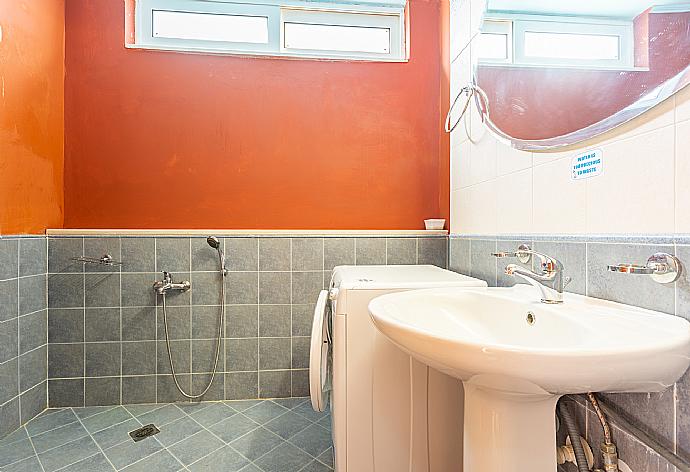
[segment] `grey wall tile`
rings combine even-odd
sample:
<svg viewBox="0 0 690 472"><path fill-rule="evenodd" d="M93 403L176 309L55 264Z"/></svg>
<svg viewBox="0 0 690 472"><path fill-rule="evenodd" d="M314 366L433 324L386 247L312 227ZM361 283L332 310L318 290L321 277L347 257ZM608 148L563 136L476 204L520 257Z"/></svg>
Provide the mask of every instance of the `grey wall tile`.
<svg viewBox="0 0 690 472"><path fill-rule="evenodd" d="M291 338L259 338L259 370L265 370L288 369L291 367Z"/></svg>
<svg viewBox="0 0 690 472"><path fill-rule="evenodd" d="M304 271L313 270L324 270L324 239L316 237L309 238L292 238L292 270Z"/></svg>
<svg viewBox="0 0 690 472"><path fill-rule="evenodd" d="M18 356L18 321L16 318L11 320L0 323L0 364L10 359Z"/></svg>
<svg viewBox="0 0 690 472"><path fill-rule="evenodd" d="M291 253L289 238L259 238L259 271L289 271L291 267L290 259Z"/></svg>
<svg viewBox="0 0 690 472"><path fill-rule="evenodd" d="M69 309L55 308L48 309L48 341L51 343L61 343L84 342L84 308Z"/></svg>
<svg viewBox="0 0 690 472"><path fill-rule="evenodd" d="M121 373L121 347L120 343L85 343L85 374L87 377L100 376L119 376Z"/></svg>
<svg viewBox="0 0 690 472"><path fill-rule="evenodd" d="M191 307L182 307L168 306L166 310L161 307L158 308L158 335L157 339L164 340L166 336L165 327L165 322L167 325L168 335L170 339L191 339Z"/></svg>
<svg viewBox="0 0 690 472"><path fill-rule="evenodd" d="M83 238L48 238L48 273L55 273L83 272L83 263L77 262L71 259L76 258L83 256Z"/></svg>
<svg viewBox="0 0 690 472"><path fill-rule="evenodd" d="M291 334L291 305L261 305L259 308L259 335L263 337L289 337Z"/></svg>
<svg viewBox="0 0 690 472"><path fill-rule="evenodd" d="M288 272L261 272L259 279L259 304L289 304L291 297L291 274Z"/></svg>
<svg viewBox="0 0 690 472"><path fill-rule="evenodd" d="M85 342L112 341L118 341L121 339L120 332L121 327L120 308L86 308L85 313Z"/></svg>
<svg viewBox="0 0 690 472"><path fill-rule="evenodd" d="M0 281L0 322L16 317L18 314L18 279L10 279L12 280Z"/></svg>
<svg viewBox="0 0 690 472"><path fill-rule="evenodd" d="M215 361L216 351L217 345L218 347L217 339L206 339L202 340L192 340L192 373L208 373L212 372ZM219 372L223 371L224 359L224 354L225 350L224 345L224 341L222 338L219 345L218 366L217 371Z"/></svg>
<svg viewBox="0 0 690 472"><path fill-rule="evenodd" d="M259 373L259 398L280 398L289 397L291 394L291 370L280 370L278 371L263 371Z"/></svg>
<svg viewBox="0 0 690 472"><path fill-rule="evenodd" d="M222 291L223 278L219 272L196 272L191 274L192 287L190 291L193 305L220 305L222 302L221 290Z"/></svg>
<svg viewBox="0 0 690 472"><path fill-rule="evenodd" d="M133 375L157 374L157 367L156 358L157 354L156 341L142 341L138 342L122 342L122 376Z"/></svg>
<svg viewBox="0 0 690 472"><path fill-rule="evenodd" d="M449 243L449 269L465 275L470 275L470 240L461 238L450 238Z"/></svg>
<svg viewBox="0 0 690 472"><path fill-rule="evenodd" d="M237 338L258 337L259 322L258 305L226 305L225 337L230 338Z"/></svg>
<svg viewBox="0 0 690 472"><path fill-rule="evenodd" d="M416 238L387 238L387 265L416 264L417 262L417 242Z"/></svg>
<svg viewBox="0 0 690 472"><path fill-rule="evenodd" d="M586 293L586 243L561 241L557 242L536 241L534 244L534 249L557 259L564 265L564 272L565 276L571 277L571 281L565 288L566 291L583 295Z"/></svg>
<svg viewBox="0 0 690 472"><path fill-rule="evenodd" d="M227 269L231 271L258 271L258 238L225 238L226 264Z"/></svg>
<svg viewBox="0 0 690 472"><path fill-rule="evenodd" d="M686 460L690 460L690 370L684 374L684 376L678 381L676 390L677 394L676 407L676 427L677 431L676 435L677 453Z"/></svg>
<svg viewBox="0 0 690 472"><path fill-rule="evenodd" d="M690 275L688 272L688 267L690 267L690 246L676 246L676 254L684 266L680 279L676 282L677 298L676 314L690 321Z"/></svg>
<svg viewBox="0 0 690 472"><path fill-rule="evenodd" d="M530 258L530 262L523 263L516 258L510 257L504 258L496 259L497 280L497 286L502 287L510 287L518 283L527 283L523 279L505 274L505 267L512 263L530 270L533 270L533 263L534 257ZM519 240L498 240L496 244L496 251L501 252L515 252L520 245L524 244L530 247L534 247L532 241L527 239L523 239Z"/></svg>
<svg viewBox="0 0 690 472"><path fill-rule="evenodd" d="M157 375L157 402L161 403L176 402L185 402L189 400L180 394L176 387L172 375ZM191 389L191 379L190 375L179 375L177 378L182 387L187 391Z"/></svg>
<svg viewBox="0 0 690 472"><path fill-rule="evenodd" d="M297 304L304 304L313 303L317 298L319 293L323 286L323 276L322 272L292 272L292 303Z"/></svg>
<svg viewBox="0 0 690 472"><path fill-rule="evenodd" d="M342 265L355 265L355 238L337 238L331 237L324 239L324 270L332 270L334 267Z"/></svg>
<svg viewBox="0 0 690 472"><path fill-rule="evenodd" d="M470 276L478 278L486 281L489 286L497 286L497 261L495 257L491 256L492 253L497 251L497 242L494 240L482 240L472 239L470 242L470 249L471 253L470 260Z"/></svg>
<svg viewBox="0 0 690 472"><path fill-rule="evenodd" d="M85 406L90 406L111 405L120 403L121 387L121 382L120 377L112 377L108 378L89 378L85 379Z"/></svg>
<svg viewBox="0 0 690 472"><path fill-rule="evenodd" d="M84 275L80 274L53 274L48 277L48 304L50 308L63 308L80 307L84 306Z"/></svg>
<svg viewBox="0 0 690 472"><path fill-rule="evenodd" d="M120 292L120 274L85 274L85 307L119 307L121 295Z"/></svg>
<svg viewBox="0 0 690 472"><path fill-rule="evenodd" d="M120 271L127 272L156 272L155 260L156 256L155 245L155 238L151 237L123 237L121 240L121 261L123 264Z"/></svg>
<svg viewBox="0 0 690 472"><path fill-rule="evenodd" d="M435 238L418 238L418 255L417 259L419 264L431 264L443 268L447 268L448 264L448 242L446 238L433 237Z"/></svg>
<svg viewBox="0 0 690 472"><path fill-rule="evenodd" d="M156 238L156 270L159 272L164 270L170 272L189 272L191 267L190 260L190 238Z"/></svg>
<svg viewBox="0 0 690 472"><path fill-rule="evenodd" d="M191 370L191 346L190 341L171 340L170 344L170 348L172 355L172 359L177 373L189 373ZM170 360L165 341L157 341L157 374L170 374Z"/></svg>
<svg viewBox="0 0 690 472"><path fill-rule="evenodd" d="M156 306L156 295L152 287L154 282L162 278L158 273L143 273L129 274L125 273L121 275L121 306Z"/></svg>
<svg viewBox="0 0 690 472"><path fill-rule="evenodd" d="M47 273L47 247L46 238L43 237L39 238L24 238L19 241L19 276L42 275Z"/></svg>
<svg viewBox="0 0 690 472"><path fill-rule="evenodd" d="M292 336L308 336L311 334L312 322L314 314L314 307L313 303L308 305L292 305Z"/></svg>
<svg viewBox="0 0 690 472"><path fill-rule="evenodd" d="M294 397L298 397L309 396L309 370L291 370L291 395Z"/></svg>
<svg viewBox="0 0 690 472"><path fill-rule="evenodd" d="M48 404L50 408L69 407L77 407L84 406L84 379L53 379L48 381Z"/></svg>
<svg viewBox="0 0 690 472"><path fill-rule="evenodd" d="M294 369L304 369L309 368L310 344L310 337L294 337L292 340L292 362L291 367Z"/></svg>
<svg viewBox="0 0 690 472"><path fill-rule="evenodd" d="M130 377L126 376L122 377L121 389L122 395L122 404L156 403L156 376L151 376L136 376Z"/></svg>
<svg viewBox="0 0 690 472"><path fill-rule="evenodd" d="M100 258L106 255L110 255L115 261L121 261L120 237L89 237L84 239L84 256L92 258ZM87 264L84 265L85 272L120 272L120 265Z"/></svg>
<svg viewBox="0 0 690 472"><path fill-rule="evenodd" d="M356 248L355 253L355 263L358 265L382 265L386 264L386 238L381 237L377 238L355 238L355 244Z"/></svg>
<svg viewBox="0 0 690 472"><path fill-rule="evenodd" d="M217 337L220 325L220 316L222 307L218 305L216 306L193 306L191 319L192 339L209 339Z"/></svg>
<svg viewBox="0 0 690 472"><path fill-rule="evenodd" d="M246 338L242 339L226 339L226 372L247 371L254 371L258 370L258 338Z"/></svg>
<svg viewBox="0 0 690 472"><path fill-rule="evenodd" d="M226 303L231 304L256 304L259 297L259 272L230 272L226 277ZM264 274L261 275L263 279Z"/></svg>
<svg viewBox="0 0 690 472"><path fill-rule="evenodd" d="M46 275L39 275L26 277L18 279L18 301L19 315L22 315L45 309L47 300L46 287Z"/></svg>
<svg viewBox="0 0 690 472"><path fill-rule="evenodd" d="M149 340L156 340L156 307L144 307L128 308L124 307L121 309L122 325L122 341Z"/></svg>
<svg viewBox="0 0 690 472"><path fill-rule="evenodd" d="M252 399L258 397L258 372L234 372L225 374L225 391L226 399L230 400L239 399Z"/></svg>
<svg viewBox="0 0 690 472"><path fill-rule="evenodd" d="M46 309L18 318L19 342L19 353L21 354L38 347L47 343L47 311Z"/></svg>
<svg viewBox="0 0 690 472"><path fill-rule="evenodd" d="M211 247L207 242L206 238L191 238L191 271L215 271L219 270L219 261L217 249ZM224 252L223 242L221 239L221 248Z"/></svg>
<svg viewBox="0 0 690 472"><path fill-rule="evenodd" d="M587 295L669 313L674 313L675 305L674 284L666 285L655 283L650 277L617 273L607 271L607 265L623 263L645 264L649 256L657 252L673 253L673 248L669 246L660 246L629 244L609 244L587 243L587 274L588 286Z"/></svg>
<svg viewBox="0 0 690 472"><path fill-rule="evenodd" d="M45 378L42 382L31 389L22 393L20 400L21 408L20 412L21 418L21 423L25 423L36 417L47 408L47 382Z"/></svg>
<svg viewBox="0 0 690 472"><path fill-rule="evenodd" d="M0 239L0 280L15 278L18 276L18 240L14 239Z"/></svg>
<svg viewBox="0 0 690 472"><path fill-rule="evenodd" d="M14 357L12 359L0 364L0 406L19 394L18 358Z"/></svg>
<svg viewBox="0 0 690 472"><path fill-rule="evenodd" d="M47 352L46 345L42 347L28 352L20 356L18 365L19 371L19 386L21 392L26 391L31 388L46 380L47 376Z"/></svg>
<svg viewBox="0 0 690 472"><path fill-rule="evenodd" d="M217 373L214 378L210 387L206 394L199 398L199 401L217 401L225 399L224 382L224 375L221 373ZM200 394L207 386L211 378L211 374L207 373L203 374L192 374L192 393L196 395Z"/></svg>
<svg viewBox="0 0 690 472"><path fill-rule="evenodd" d="M49 378L59 378L84 377L84 344L78 343L76 344L50 344L48 348L48 374Z"/></svg>
<svg viewBox="0 0 690 472"><path fill-rule="evenodd" d="M19 397L17 397L4 405L0 405L0 438L4 437L19 427L20 423L19 401Z"/></svg>

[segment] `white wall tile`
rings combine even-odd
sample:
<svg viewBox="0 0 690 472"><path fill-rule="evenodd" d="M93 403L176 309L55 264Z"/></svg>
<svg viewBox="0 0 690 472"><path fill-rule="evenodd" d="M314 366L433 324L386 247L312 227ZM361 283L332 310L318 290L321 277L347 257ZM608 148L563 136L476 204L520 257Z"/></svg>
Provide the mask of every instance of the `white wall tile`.
<svg viewBox="0 0 690 472"><path fill-rule="evenodd" d="M587 179L587 233L672 233L674 229L674 185L672 176L674 175L674 127L670 126L646 134L602 146L604 163L602 176Z"/></svg>
<svg viewBox="0 0 690 472"><path fill-rule="evenodd" d="M497 175L504 175L532 167L532 153L518 150L499 142L497 146Z"/></svg>
<svg viewBox="0 0 690 472"><path fill-rule="evenodd" d="M470 184L470 160L471 144L467 141L451 149L451 190L457 190L461 188L468 187Z"/></svg>
<svg viewBox="0 0 690 472"><path fill-rule="evenodd" d="M469 193L468 189L463 189L459 190L451 191L451 214L450 229L451 233L469 233L468 227L469 228L471 217L471 205L469 199Z"/></svg>
<svg viewBox="0 0 690 472"><path fill-rule="evenodd" d="M533 168L533 200L534 204L533 217L533 228L531 232L537 233L560 234L577 234L586 232L586 180L572 181L570 173L570 157L564 157Z"/></svg>
<svg viewBox="0 0 690 472"><path fill-rule="evenodd" d="M685 87L684 89L677 93L675 97L676 105L676 122L682 122L680 121L690 120L690 87Z"/></svg>
<svg viewBox="0 0 690 472"><path fill-rule="evenodd" d="M470 183L474 184L496 178L497 160L497 155L499 143L495 137L487 131L483 133L481 138L477 143L472 145L472 149L470 155Z"/></svg>
<svg viewBox="0 0 690 472"><path fill-rule="evenodd" d="M532 168L513 173L497 178L495 187L497 194L496 212L497 232L501 234L527 233L531 232L533 224L533 217Z"/></svg>
<svg viewBox="0 0 690 472"><path fill-rule="evenodd" d="M463 223L470 228L470 232L476 234L494 234L498 231L496 210L497 206L498 191L495 179L472 186L466 189L469 195L469 218Z"/></svg>
<svg viewBox="0 0 690 472"><path fill-rule="evenodd" d="M675 178L675 231L679 233L690 233L690 121L686 120L676 125L676 131L675 135L676 143Z"/></svg>

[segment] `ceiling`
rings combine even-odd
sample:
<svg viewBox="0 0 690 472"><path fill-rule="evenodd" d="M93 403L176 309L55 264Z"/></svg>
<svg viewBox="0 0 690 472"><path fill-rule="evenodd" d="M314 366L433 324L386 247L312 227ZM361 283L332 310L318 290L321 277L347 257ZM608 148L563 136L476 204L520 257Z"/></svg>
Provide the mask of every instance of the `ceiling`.
<svg viewBox="0 0 690 472"><path fill-rule="evenodd" d="M487 0L488 10L493 11L504 11L514 13L521 13L545 15L603 17L610 18L631 19L651 6L681 4L688 4L688 0Z"/></svg>

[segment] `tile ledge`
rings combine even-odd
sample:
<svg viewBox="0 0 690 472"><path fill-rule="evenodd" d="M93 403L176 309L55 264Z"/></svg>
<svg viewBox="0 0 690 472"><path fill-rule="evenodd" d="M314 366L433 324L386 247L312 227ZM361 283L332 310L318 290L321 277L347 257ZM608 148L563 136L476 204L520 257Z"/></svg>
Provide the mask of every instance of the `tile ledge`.
<svg viewBox="0 0 690 472"><path fill-rule="evenodd" d="M51 236L176 236L204 236L213 235L225 237L230 236L314 236L377 236L381 237L400 236L445 236L449 233L445 230L306 230L290 229L284 230L252 229L235 229L231 230L225 229L162 229L46 229L46 235Z"/></svg>

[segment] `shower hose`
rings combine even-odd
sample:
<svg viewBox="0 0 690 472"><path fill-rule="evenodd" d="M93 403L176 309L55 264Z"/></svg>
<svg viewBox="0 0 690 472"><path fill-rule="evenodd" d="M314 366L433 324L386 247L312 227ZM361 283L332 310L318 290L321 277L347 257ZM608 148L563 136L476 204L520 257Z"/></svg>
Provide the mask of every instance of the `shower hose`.
<svg viewBox="0 0 690 472"><path fill-rule="evenodd" d="M171 348L167 318L166 296L164 292L162 295L162 301L164 322L166 345L172 376L176 387L183 396L190 399L198 399L205 395L211 387L215 378L217 371L223 329L225 317L225 278L226 274L221 261L221 276L222 280L221 287L221 306L219 318L218 330L214 364L213 367L211 377L207 385L201 393L194 395L186 392L182 387L178 381L173 359Z"/></svg>

